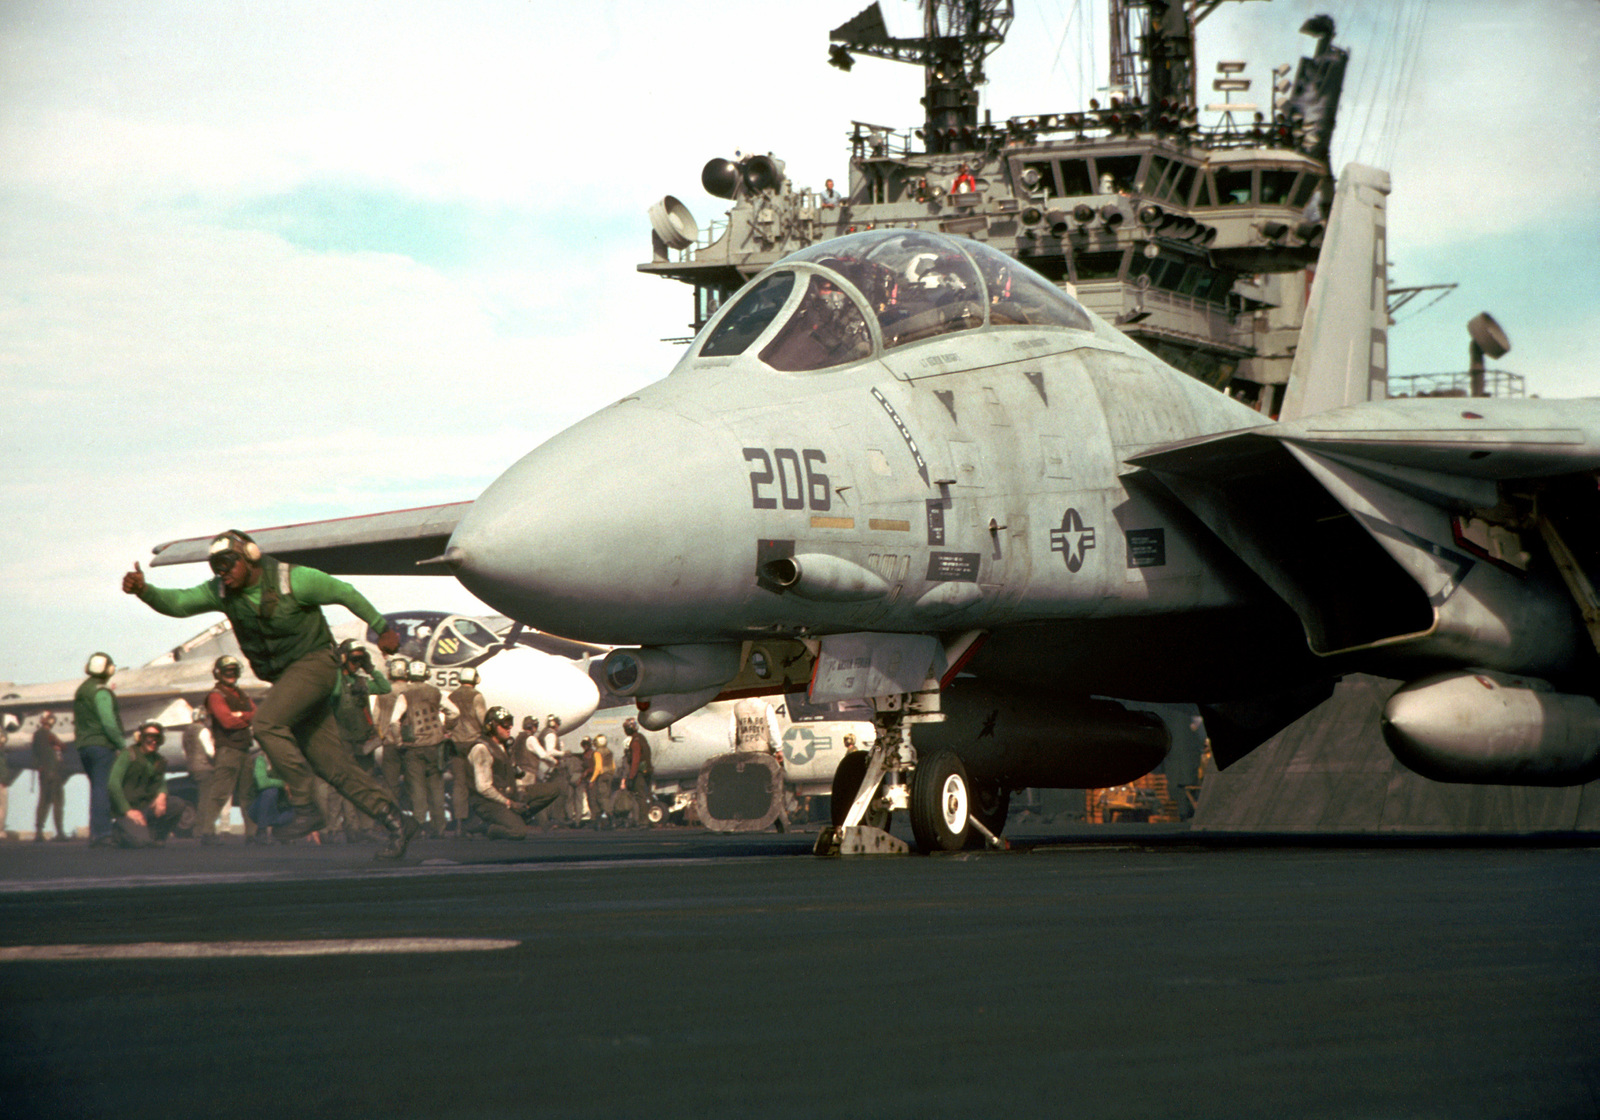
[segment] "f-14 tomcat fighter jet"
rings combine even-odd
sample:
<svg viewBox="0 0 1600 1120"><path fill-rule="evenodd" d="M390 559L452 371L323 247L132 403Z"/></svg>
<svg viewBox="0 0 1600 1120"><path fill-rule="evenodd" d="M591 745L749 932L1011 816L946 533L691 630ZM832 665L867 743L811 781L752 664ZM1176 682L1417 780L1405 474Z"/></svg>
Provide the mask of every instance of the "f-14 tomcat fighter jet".
<svg viewBox="0 0 1600 1120"><path fill-rule="evenodd" d="M637 699L645 726L658 728L716 698L807 689L813 701L870 697L876 710L877 742L835 775L835 827L818 848L886 850L886 815L906 809L919 848L952 849L1003 825L1009 789L1114 786L1157 767L1170 743L1161 721L1118 701L1198 702L1221 765L1235 760L1325 697L1340 674L1361 670L1407 681L1387 704L1387 741L1408 767L1441 781L1572 785L1600 776L1596 577L1600 570L1600 401L1386 400L1385 173L1351 165L1342 176L1283 416L1276 423L1167 366L1039 275L979 242L917 229L878 229L808 246L757 277L711 319L670 375L609 406L524 456L472 503L255 534L267 550L336 571L448 571L495 609L546 632L617 646L604 663L608 690ZM203 558L203 541L161 548L156 563Z"/></svg>

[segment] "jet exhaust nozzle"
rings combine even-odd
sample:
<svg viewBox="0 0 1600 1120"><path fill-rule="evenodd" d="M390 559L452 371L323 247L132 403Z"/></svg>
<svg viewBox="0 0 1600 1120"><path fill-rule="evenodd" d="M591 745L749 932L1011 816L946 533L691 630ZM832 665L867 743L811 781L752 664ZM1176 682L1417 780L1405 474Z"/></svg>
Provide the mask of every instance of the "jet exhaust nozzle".
<svg viewBox="0 0 1600 1120"><path fill-rule="evenodd" d="M601 668L607 689L618 695L631 696L697 692L711 688L713 695L739 672L742 646L737 643L708 643L614 650L608 654Z"/></svg>
<svg viewBox="0 0 1600 1120"><path fill-rule="evenodd" d="M1440 782L1543 786L1579 785L1600 778L1600 706L1593 697L1557 692L1545 681L1487 670L1436 675L1403 687L1390 698L1383 711L1382 733L1393 754L1403 765L1424 777Z"/></svg>

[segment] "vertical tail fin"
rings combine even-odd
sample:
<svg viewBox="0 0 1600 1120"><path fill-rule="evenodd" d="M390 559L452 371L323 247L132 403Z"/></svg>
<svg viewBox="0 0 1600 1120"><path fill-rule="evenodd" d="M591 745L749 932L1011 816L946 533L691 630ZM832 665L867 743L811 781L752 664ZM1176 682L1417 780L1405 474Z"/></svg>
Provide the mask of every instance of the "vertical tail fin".
<svg viewBox="0 0 1600 1120"><path fill-rule="evenodd" d="M1387 396L1387 339L1386 198L1391 188L1388 172L1352 163L1346 166L1340 177L1279 419L1288 420Z"/></svg>

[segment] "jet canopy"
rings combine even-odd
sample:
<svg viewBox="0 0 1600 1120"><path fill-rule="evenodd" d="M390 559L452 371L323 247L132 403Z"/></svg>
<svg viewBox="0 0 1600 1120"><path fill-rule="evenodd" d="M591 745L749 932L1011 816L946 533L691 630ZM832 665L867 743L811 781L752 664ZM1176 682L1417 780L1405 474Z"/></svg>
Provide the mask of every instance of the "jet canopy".
<svg viewBox="0 0 1600 1120"><path fill-rule="evenodd" d="M501 638L472 618L435 611L415 611L386 614L385 618L400 639L400 654L424 660L434 667L461 667L481 663L502 646ZM369 628L367 642L376 643L377 634Z"/></svg>
<svg viewBox="0 0 1600 1120"><path fill-rule="evenodd" d="M731 357L753 349L766 365L786 373L816 370L862 361L878 352L941 335L989 327L1039 327L1094 331L1089 313L1066 293L1013 259L981 243L915 230L888 229L857 233L818 244L784 258L739 294L732 304L709 324L696 355L702 358Z"/></svg>

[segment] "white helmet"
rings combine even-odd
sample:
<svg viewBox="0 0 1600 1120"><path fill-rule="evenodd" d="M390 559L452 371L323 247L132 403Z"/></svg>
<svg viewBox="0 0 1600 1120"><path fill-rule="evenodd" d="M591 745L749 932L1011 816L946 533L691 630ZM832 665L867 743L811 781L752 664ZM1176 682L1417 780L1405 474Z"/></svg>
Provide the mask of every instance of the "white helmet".
<svg viewBox="0 0 1600 1120"><path fill-rule="evenodd" d="M415 682L426 681L429 675L429 666L424 660L414 659L409 662L408 673L408 679Z"/></svg>
<svg viewBox="0 0 1600 1120"><path fill-rule="evenodd" d="M476 685L480 680L480 675L477 669L472 667L468 667L461 670L458 676L459 681L465 685Z"/></svg>
<svg viewBox="0 0 1600 1120"><path fill-rule="evenodd" d="M404 680L408 677L410 661L405 656L393 655L386 661L386 674L392 680Z"/></svg>
<svg viewBox="0 0 1600 1120"><path fill-rule="evenodd" d="M108 678L115 672L115 665L110 655L103 652L96 652L90 656L85 665L85 673L90 676Z"/></svg>

